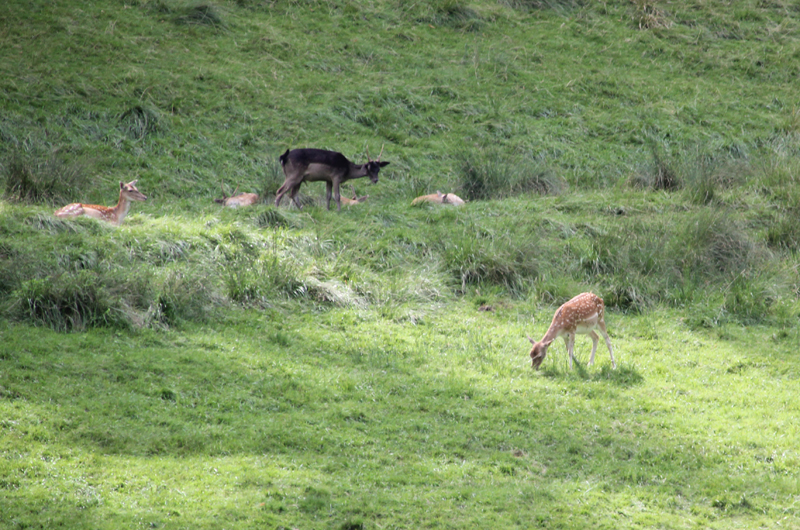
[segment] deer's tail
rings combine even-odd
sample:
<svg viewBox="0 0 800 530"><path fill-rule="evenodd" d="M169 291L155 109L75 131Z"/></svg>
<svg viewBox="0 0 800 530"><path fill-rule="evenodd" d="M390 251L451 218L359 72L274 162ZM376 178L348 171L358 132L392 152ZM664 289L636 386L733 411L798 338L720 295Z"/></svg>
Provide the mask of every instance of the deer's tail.
<svg viewBox="0 0 800 530"><path fill-rule="evenodd" d="M288 148L286 151L286 152L279 157L280 164L284 167L288 160L289 151L290 152Z"/></svg>

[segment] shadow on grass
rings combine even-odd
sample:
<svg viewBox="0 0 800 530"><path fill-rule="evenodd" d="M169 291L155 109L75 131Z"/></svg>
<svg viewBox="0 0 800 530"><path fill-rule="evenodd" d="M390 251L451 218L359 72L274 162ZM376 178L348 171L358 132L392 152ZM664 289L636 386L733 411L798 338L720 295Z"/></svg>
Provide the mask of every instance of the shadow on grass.
<svg viewBox="0 0 800 530"><path fill-rule="evenodd" d="M568 367L562 370L552 365L542 369L542 376L554 379L574 378L586 381L595 381L606 382L618 387L622 387L626 388L641 384L644 380L643 376L633 367L625 365L621 365L614 369L610 365L604 364L599 371L594 368L589 368L580 363L575 363L573 370L571 372Z"/></svg>

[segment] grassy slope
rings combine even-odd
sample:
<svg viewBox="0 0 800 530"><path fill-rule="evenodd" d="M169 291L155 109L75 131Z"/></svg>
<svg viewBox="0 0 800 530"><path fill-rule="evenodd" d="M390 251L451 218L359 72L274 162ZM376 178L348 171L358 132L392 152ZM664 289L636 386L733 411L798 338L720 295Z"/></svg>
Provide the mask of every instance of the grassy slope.
<svg viewBox="0 0 800 530"><path fill-rule="evenodd" d="M637 30L632 5L622 1L564 16L550 10L515 11L494 3L462 4L455 2L409 7L401 3L241 2L217 8L228 29L173 23L182 12L170 2L98 3L78 9L69 3L10 3L3 45L4 134L17 143L33 136L95 162L99 173L113 180L120 174L139 176L152 193L190 193L192 197L215 190L221 177L254 188L285 147L305 145L331 146L359 159L366 143L375 151L385 141L395 174L438 181L456 171L451 158L461 147L493 145L534 155L568 171L565 175L583 185L614 182L649 154L640 152L647 137L679 146L694 142L746 151L798 127L794 86L799 52L796 11L778 1L760 9L755 2L737 2L738 7L686 3L669 7L671 29ZM159 133L137 142L121 132L117 118L137 103L159 111ZM463 6L464 15L447 15L449 5Z"/></svg>
<svg viewBox="0 0 800 530"><path fill-rule="evenodd" d="M116 180L140 177L140 188L151 196L118 231L87 221L53 222L49 206L0 203L0 293L12 319L0 321L0 523L6 527L329 528L387 527L742 528L798 525L797 343L798 339L796 212L800 210L796 173L798 12L788 1L664 4L671 27L640 31L627 1L573 11L512 9L500 3L260 2L243 0L216 6L225 28L175 23L186 5L169 2L12 2L2 15L0 153L56 154L101 180L80 199L109 204ZM364 209L335 215L315 208L277 215L265 208L222 213L209 204L222 179L254 191L274 189L276 155L289 146L312 145L338 149L355 158L385 143L389 166ZM572 186L564 195L474 202L461 212L406 208L412 195L458 184L460 152L474 146L536 157ZM608 320L621 369L611 372L603 349L595 368L567 373L560 343L539 375L529 372L524 335L543 333L555 303L586 287L639 314L612 309ZM735 155L736 184L719 188L711 205L698 204L689 193L632 192L624 182L650 160L649 140L680 160L695 142L702 151ZM97 299L64 302L102 309L94 318L109 327L64 334L31 325L24 301L75 282ZM138 106L153 112L156 124L140 139L122 114ZM705 244L701 228L708 225L722 238ZM579 339L579 356L588 356L587 340ZM36 314L40 324L53 323L52 315ZM769 231L786 224L776 243Z"/></svg>

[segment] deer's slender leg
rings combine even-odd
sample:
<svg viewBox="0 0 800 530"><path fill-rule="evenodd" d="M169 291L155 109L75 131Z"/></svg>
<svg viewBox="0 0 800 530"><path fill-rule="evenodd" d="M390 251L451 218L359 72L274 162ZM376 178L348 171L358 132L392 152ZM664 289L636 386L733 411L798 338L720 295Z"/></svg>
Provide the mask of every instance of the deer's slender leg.
<svg viewBox="0 0 800 530"><path fill-rule="evenodd" d="M341 212L341 207L340 184L340 180L333 180L333 193L334 199L337 205L337 211ZM330 203L329 208L330 210Z"/></svg>
<svg viewBox="0 0 800 530"><path fill-rule="evenodd" d="M298 201L296 197L297 194L300 188L300 184L298 184L292 188L290 194L290 198L298 208L298 209L302 210L302 207Z"/></svg>
<svg viewBox="0 0 800 530"><path fill-rule="evenodd" d="M598 322L598 328L603 336L607 345L611 359L613 368L616 368L616 363L613 356L613 352L611 342L606 329L605 323L602 320Z"/></svg>
<svg viewBox="0 0 800 530"><path fill-rule="evenodd" d="M592 340L593 344L590 359L588 363L589 366L593 365L596 351L597 349L599 337L598 336L593 330L589 335Z"/></svg>
<svg viewBox="0 0 800 530"><path fill-rule="evenodd" d="M564 335L564 339L566 343L568 352L569 360L569 367L571 371L573 365L574 353L573 353L575 338L575 333L569 333Z"/></svg>
<svg viewBox="0 0 800 530"><path fill-rule="evenodd" d="M331 182L326 182L326 199L327 209L330 210L330 205L332 194L333 187L333 183Z"/></svg>

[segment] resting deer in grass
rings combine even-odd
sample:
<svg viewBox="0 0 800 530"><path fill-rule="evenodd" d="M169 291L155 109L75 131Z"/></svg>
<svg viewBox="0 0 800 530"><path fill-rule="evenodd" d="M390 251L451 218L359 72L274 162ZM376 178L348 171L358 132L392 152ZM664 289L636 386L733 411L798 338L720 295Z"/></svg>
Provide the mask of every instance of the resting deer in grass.
<svg viewBox="0 0 800 530"><path fill-rule="evenodd" d="M221 204L226 207L233 207L248 206L256 204L258 200L258 195L254 193L244 193L237 195L235 194L238 190L238 185L233 193L233 196L227 196L225 193L224 186L222 186L223 199L214 199L215 203Z"/></svg>
<svg viewBox="0 0 800 530"><path fill-rule="evenodd" d="M370 195L361 196L363 197L358 197L354 187L351 183L351 187L353 194L352 199L345 197L341 197L342 204L348 207L359 204L365 201Z"/></svg>
<svg viewBox="0 0 800 530"><path fill-rule="evenodd" d="M529 341L534 345L530 353L533 368L538 369L545 357L549 346L554 340L560 336L564 338L569 356L569 366L572 370L574 355L574 344L576 334L588 334L593 342L592 352L588 365L593 365L598 343L598 336L595 332L595 328L603 335L610 354L613 368L616 368L611 342L606 330L604 319L604 304L601 298L591 293L582 293L562 305L555 314L551 324L543 338L537 342L528 336Z"/></svg>
<svg viewBox="0 0 800 530"><path fill-rule="evenodd" d="M305 148L301 149L287 150L279 159L285 175L285 182L277 191L275 203L277 208L286 192L290 192L290 198L298 208L302 209L295 196L303 182L326 181L326 190L327 208L330 209L330 205L332 193L337 205L337 210L341 211L340 185L347 180L369 176L373 184L378 182L378 175L381 168L386 166L390 162L381 162L382 148L377 160L371 160L367 151L367 163L360 165L352 163L342 153L331 151Z"/></svg>
<svg viewBox="0 0 800 530"><path fill-rule="evenodd" d="M130 201L144 201L148 198L140 192L135 186L137 179L125 184L120 181L120 193L117 205L113 207L109 207L97 205L77 203L69 204L54 212L54 215L60 218L71 218L84 215L97 219L108 222L116 226L120 225L130 209Z"/></svg>
<svg viewBox="0 0 800 530"><path fill-rule="evenodd" d="M416 205L426 202L437 204L448 204L458 206L465 204L465 201L453 193L447 193L443 194L437 190L435 194L421 196L414 199L411 204Z"/></svg>

